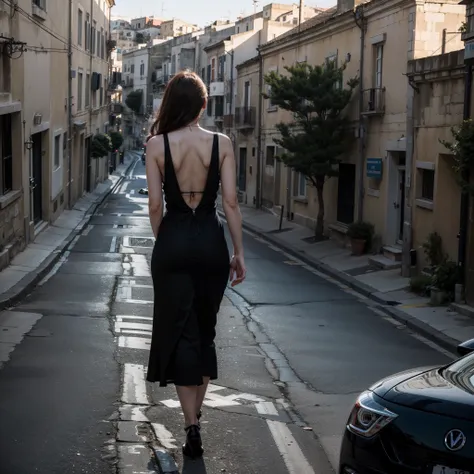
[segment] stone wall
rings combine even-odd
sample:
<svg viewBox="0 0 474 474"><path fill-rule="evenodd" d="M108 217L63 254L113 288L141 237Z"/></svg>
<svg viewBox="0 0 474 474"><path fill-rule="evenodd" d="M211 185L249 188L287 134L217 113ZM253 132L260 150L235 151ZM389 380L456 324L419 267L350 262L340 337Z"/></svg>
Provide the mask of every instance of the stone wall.
<svg viewBox="0 0 474 474"><path fill-rule="evenodd" d="M24 249L25 243L23 217L23 196L20 194L13 202L7 203L0 203L0 271L8 265L15 255Z"/></svg>

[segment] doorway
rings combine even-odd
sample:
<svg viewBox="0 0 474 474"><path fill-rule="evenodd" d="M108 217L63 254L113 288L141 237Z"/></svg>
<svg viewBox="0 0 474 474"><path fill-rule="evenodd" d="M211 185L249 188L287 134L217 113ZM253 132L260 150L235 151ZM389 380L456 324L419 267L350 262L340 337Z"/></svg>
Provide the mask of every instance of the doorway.
<svg viewBox="0 0 474 474"><path fill-rule="evenodd" d="M239 173L238 186L240 191L245 192L246 190L246 174L247 168L246 164L247 162L247 148L240 148L239 151Z"/></svg>
<svg viewBox="0 0 474 474"><path fill-rule="evenodd" d="M356 166L354 164L344 163L339 163L338 187L337 210L337 221L344 224L350 224L354 221L355 199Z"/></svg>
<svg viewBox="0 0 474 474"><path fill-rule="evenodd" d="M33 223L36 225L41 221L43 216L42 211L42 133L37 133L32 135L32 139L33 143L32 148L32 156L31 169L30 186Z"/></svg>
<svg viewBox="0 0 474 474"><path fill-rule="evenodd" d="M85 140L85 170L86 192L91 192L91 177L92 165L91 161L90 144L91 139L92 138L88 137Z"/></svg>
<svg viewBox="0 0 474 474"><path fill-rule="evenodd" d="M388 182L386 212L386 244L397 246L403 242L403 235L406 192L405 186L406 172L406 168L405 164L406 156L405 151L389 151L387 154Z"/></svg>

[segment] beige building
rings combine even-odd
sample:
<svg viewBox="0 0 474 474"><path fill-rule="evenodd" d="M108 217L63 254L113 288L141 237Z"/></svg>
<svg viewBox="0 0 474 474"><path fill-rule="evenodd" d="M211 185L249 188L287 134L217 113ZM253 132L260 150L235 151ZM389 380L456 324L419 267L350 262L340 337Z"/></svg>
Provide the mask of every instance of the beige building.
<svg viewBox="0 0 474 474"><path fill-rule="evenodd" d="M414 98L412 134L409 128L407 138L413 142L412 188L410 205L412 209L413 235L413 248L418 249L418 266L420 270L428 264L422 246L431 232L437 232L441 238L444 251L452 261L457 261L458 247L458 234L460 219L459 211L461 196L460 188L453 170L453 157L441 141L452 141L451 128L461 124L463 119L465 76L464 49L442 55L432 56L408 62L408 81L416 91Z"/></svg>
<svg viewBox="0 0 474 474"><path fill-rule="evenodd" d="M86 189L92 190L96 182L107 175L106 160L99 160L93 165L87 158L86 139L98 129L103 130L108 118L106 80L108 75L107 50L109 12L114 0L92 0L90 8L85 8L74 0L72 9L73 41L72 46L72 97L73 121L69 120L68 83L68 11L61 0L19 0L15 13L5 2L0 5L0 21L2 25L3 45L0 78L1 183L0 188L0 251L4 253L0 261L2 266L40 233L49 223L53 222L64 208L74 203ZM87 78L97 71L102 75L101 88L93 91L86 87ZM73 154L68 153L69 136L73 139ZM87 27L90 34L84 34Z"/></svg>
<svg viewBox="0 0 474 474"><path fill-rule="evenodd" d="M407 141L407 105L412 103L414 92L406 77L408 60L460 49L462 45L460 34L447 34L443 31L456 32L464 21L465 9L457 0L446 0L442 3L436 0L375 0L364 3L359 0L339 0L337 7L324 12L260 47L263 74L273 71L284 72L284 67L303 61L313 64L322 64L327 61L346 62L345 79L361 76L361 87L355 93L349 112L354 121L355 145L339 168L339 177L327 181L325 187L325 227L333 236L344 240L348 225L354 221L362 219L373 223L384 253L395 259L401 259L403 241L411 232L406 214L409 209L407 192L410 188L412 155L411 146ZM284 167L274 158L279 154L274 142L277 123L291 120L289 114L275 107L267 100L263 100L260 108L261 142L246 143L248 150L257 148L256 170L250 171L251 161L247 162L246 185L248 190L244 198L249 203L260 200L262 205L278 210L283 204L289 217L309 227L314 227L318 208L316 193L303 177ZM258 98L249 106L259 108Z"/></svg>
<svg viewBox="0 0 474 474"><path fill-rule="evenodd" d="M199 31L200 28L196 25L191 24L179 19L171 19L173 20L163 21L160 26L160 38L166 39L182 35L196 31Z"/></svg>

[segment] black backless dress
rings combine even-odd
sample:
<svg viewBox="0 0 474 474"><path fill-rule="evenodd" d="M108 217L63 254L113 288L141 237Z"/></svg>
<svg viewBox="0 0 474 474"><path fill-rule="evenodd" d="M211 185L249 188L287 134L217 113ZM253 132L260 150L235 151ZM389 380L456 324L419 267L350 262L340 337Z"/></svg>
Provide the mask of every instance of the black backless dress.
<svg viewBox="0 0 474 474"><path fill-rule="evenodd" d="M229 276L229 253L222 224L216 212L216 202L220 180L218 135L214 135L211 160L206 183L200 203L194 210L187 204L183 197L184 190L180 190L171 156L168 136L164 134L165 154L164 191L167 211L161 223L152 256L151 267L154 290L154 305L153 330L147 377L148 382L159 382L161 387L171 383L181 386L202 385L202 376L208 376L213 380L217 378L217 360L214 342L217 316Z"/></svg>

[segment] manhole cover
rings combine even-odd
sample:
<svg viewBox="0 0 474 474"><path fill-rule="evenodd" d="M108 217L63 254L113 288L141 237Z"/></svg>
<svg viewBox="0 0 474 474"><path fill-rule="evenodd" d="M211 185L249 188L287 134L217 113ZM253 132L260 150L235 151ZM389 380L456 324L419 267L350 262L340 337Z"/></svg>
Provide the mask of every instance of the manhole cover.
<svg viewBox="0 0 474 474"><path fill-rule="evenodd" d="M135 238L131 237L129 241L131 247L148 247L152 248L154 246L154 242L153 239L147 238Z"/></svg>

